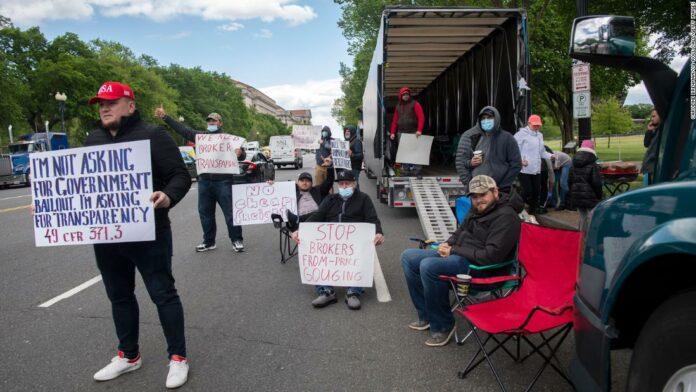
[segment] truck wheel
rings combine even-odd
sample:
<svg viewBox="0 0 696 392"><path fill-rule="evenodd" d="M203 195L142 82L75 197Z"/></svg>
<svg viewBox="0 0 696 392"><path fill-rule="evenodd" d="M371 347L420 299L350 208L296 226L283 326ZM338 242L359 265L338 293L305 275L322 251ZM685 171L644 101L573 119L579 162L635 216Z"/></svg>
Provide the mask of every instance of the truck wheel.
<svg viewBox="0 0 696 392"><path fill-rule="evenodd" d="M678 295L666 301L652 314L640 333L633 352L629 371L627 391L631 392L646 391L692 391L696 389L696 325L696 290Z"/></svg>

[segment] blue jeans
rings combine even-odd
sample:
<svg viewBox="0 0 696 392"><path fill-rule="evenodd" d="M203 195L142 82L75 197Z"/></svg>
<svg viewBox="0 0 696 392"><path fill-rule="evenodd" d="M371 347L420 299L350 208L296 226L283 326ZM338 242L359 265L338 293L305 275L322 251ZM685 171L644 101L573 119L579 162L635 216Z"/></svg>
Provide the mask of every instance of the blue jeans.
<svg viewBox="0 0 696 392"><path fill-rule="evenodd" d="M139 271L152 302L156 305L160 321L167 343L169 355L187 356L184 332L184 314L182 305L176 289L171 267L172 247L172 237L170 229L156 233L156 241L104 244L95 244L94 249L97 265L102 275L104 286L112 307L112 315L119 343L118 348L129 359L136 358L139 351L139 307L134 293L135 287L135 269Z"/></svg>
<svg viewBox="0 0 696 392"><path fill-rule="evenodd" d="M351 170L355 178L356 184L356 190L360 190L359 182L359 178L361 171L362 170L358 170L352 169L354 170Z"/></svg>
<svg viewBox="0 0 696 392"><path fill-rule="evenodd" d="M316 295L320 295L325 293L328 294L332 294L335 292L333 286L315 286L315 291ZM361 295L364 291L365 290L361 287L348 287L346 291L346 295L352 295L350 294Z"/></svg>
<svg viewBox="0 0 696 392"><path fill-rule="evenodd" d="M568 183L568 178L571 165L570 162L559 169L554 171L557 185L554 186L554 194L553 196L554 204L559 194L560 194L560 202L559 207L562 208L566 207L566 197L569 190Z"/></svg>
<svg viewBox="0 0 696 392"><path fill-rule="evenodd" d="M469 272L469 262L461 256L453 255L444 258L439 255L436 250L413 249L406 249L401 255L401 262L412 301L417 311L419 320L430 322L430 328L432 332L449 332L454 326L455 321L451 311L449 296L450 283L439 280L439 275L450 275L465 274Z"/></svg>
<svg viewBox="0 0 696 392"><path fill-rule="evenodd" d="M210 180L202 179L198 181L198 207L201 224L203 231L203 242L208 245L216 244L216 220L215 215L216 207L216 203L220 205L225 218L229 236L232 241L243 240L241 226L235 226L233 221L232 204L232 180Z"/></svg>

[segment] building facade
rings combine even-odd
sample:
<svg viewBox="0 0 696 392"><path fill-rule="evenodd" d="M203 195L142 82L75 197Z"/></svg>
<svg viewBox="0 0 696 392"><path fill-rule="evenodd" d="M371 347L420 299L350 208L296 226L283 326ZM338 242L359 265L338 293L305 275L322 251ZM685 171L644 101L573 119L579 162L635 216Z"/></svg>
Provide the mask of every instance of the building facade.
<svg viewBox="0 0 696 392"><path fill-rule="evenodd" d="M272 115L288 126L297 125L311 125L311 110L307 109L286 110L277 104L276 101L252 86L246 84L239 81L234 82L241 91L245 104L250 108L254 108L257 112Z"/></svg>

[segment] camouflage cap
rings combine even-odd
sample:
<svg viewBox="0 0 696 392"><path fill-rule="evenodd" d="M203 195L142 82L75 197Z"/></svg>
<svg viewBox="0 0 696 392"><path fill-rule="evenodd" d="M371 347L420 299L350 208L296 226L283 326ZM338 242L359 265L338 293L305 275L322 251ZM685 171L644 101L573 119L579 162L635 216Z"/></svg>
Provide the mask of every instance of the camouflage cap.
<svg viewBox="0 0 696 392"><path fill-rule="evenodd" d="M210 113L206 118L206 120L213 119L213 120L222 121L222 117L220 114L213 112L214 113Z"/></svg>
<svg viewBox="0 0 696 392"><path fill-rule="evenodd" d="M498 187L494 179L488 176L484 175L477 175L470 181L469 186L469 193L478 194L485 193L492 189Z"/></svg>

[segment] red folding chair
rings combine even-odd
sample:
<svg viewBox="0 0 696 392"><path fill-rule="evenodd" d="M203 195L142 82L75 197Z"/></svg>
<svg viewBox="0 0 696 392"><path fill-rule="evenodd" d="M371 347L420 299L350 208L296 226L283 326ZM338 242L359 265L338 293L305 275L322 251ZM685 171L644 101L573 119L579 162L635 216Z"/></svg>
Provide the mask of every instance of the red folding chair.
<svg viewBox="0 0 696 392"><path fill-rule="evenodd" d="M539 354L544 362L525 391L530 391L548 365L570 383L556 356L556 352L572 328L573 300L578 267L581 238L581 232L560 230L523 223L518 254L518 258L526 273L518 290L506 297L499 299L456 309L470 324L479 349L469 362L464 370L458 373L460 378L464 378L475 368L485 360L489 365L502 391L506 390L490 356L500 348L517 362L523 362L532 355ZM531 351L522 357L518 346L514 354L504 344L514 338L529 345ZM536 344L529 339L528 335L538 335L541 339L541 344ZM490 340L495 343L491 350L487 350L486 346ZM487 333L487 338L483 342L479 333ZM484 357L478 358L482 352ZM554 358L558 365L552 362ZM547 335L550 330L555 331Z"/></svg>

